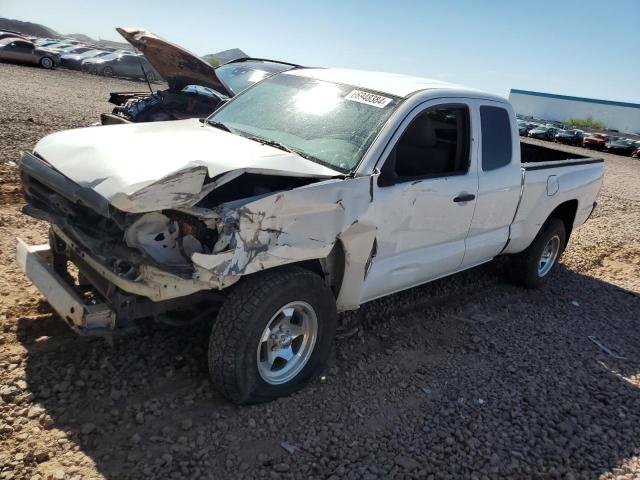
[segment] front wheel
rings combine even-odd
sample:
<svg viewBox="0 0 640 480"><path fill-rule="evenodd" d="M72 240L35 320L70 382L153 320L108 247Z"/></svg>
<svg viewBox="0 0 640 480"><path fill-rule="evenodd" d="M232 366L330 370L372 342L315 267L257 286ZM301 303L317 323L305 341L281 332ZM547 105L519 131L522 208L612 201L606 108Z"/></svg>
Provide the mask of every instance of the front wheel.
<svg viewBox="0 0 640 480"><path fill-rule="evenodd" d="M539 287L555 268L564 250L566 242L566 233L564 224L561 220L551 217L546 222L530 246L522 252L511 257L511 278L517 283L528 288Z"/></svg>
<svg viewBox="0 0 640 480"><path fill-rule="evenodd" d="M210 374L215 388L234 403L243 404L269 401L296 392L323 368L331 351L337 320L335 298L323 279L314 273L299 267L287 267L249 275L233 288L220 311L211 331L208 358Z"/></svg>
<svg viewBox="0 0 640 480"><path fill-rule="evenodd" d="M102 70L102 75L106 77L112 77L114 73L112 68L107 66Z"/></svg>
<svg viewBox="0 0 640 480"><path fill-rule="evenodd" d="M49 57L42 57L39 62L41 67L47 69L51 69L54 67L54 63L52 59Z"/></svg>

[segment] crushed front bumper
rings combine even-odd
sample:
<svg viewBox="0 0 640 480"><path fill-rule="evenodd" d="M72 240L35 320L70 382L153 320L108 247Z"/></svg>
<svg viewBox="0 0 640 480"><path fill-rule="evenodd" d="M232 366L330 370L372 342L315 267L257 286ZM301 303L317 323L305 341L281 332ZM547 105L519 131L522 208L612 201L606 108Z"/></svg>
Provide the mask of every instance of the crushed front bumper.
<svg viewBox="0 0 640 480"><path fill-rule="evenodd" d="M37 245L30 245L18 237L16 256L17 262L23 271L47 300L56 312L77 332L85 334L89 333L94 334L110 331L115 327L116 313L105 304L88 304L82 296L59 275L54 271L51 262L51 250L49 244Z"/></svg>

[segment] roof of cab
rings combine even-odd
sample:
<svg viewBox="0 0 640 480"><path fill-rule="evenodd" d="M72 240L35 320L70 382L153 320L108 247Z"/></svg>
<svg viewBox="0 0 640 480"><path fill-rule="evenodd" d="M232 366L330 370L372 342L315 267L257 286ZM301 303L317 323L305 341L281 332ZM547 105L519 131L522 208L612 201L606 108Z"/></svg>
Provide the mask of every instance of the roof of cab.
<svg viewBox="0 0 640 480"><path fill-rule="evenodd" d="M350 85L370 90L387 93L399 97L406 97L415 92L432 89L446 89L462 93L467 92L475 96L479 95L505 101L504 98L485 93L475 89L437 80L400 74L346 69L328 68L306 68L290 70L284 74L303 76L315 79Z"/></svg>

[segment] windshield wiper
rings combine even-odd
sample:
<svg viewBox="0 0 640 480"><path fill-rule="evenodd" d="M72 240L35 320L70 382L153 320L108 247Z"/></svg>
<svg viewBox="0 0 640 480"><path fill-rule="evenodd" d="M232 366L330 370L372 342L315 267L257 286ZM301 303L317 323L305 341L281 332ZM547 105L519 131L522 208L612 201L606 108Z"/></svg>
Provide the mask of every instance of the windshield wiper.
<svg viewBox="0 0 640 480"><path fill-rule="evenodd" d="M213 120L205 119L207 120L205 120L207 124L214 127L228 132L233 133L230 127L229 127L223 123Z"/></svg>
<svg viewBox="0 0 640 480"><path fill-rule="evenodd" d="M251 140L255 141L264 145L270 146L287 152L296 154L306 159L314 161L317 159L299 150L290 147L277 141L264 138L258 136L252 135L245 137Z"/></svg>

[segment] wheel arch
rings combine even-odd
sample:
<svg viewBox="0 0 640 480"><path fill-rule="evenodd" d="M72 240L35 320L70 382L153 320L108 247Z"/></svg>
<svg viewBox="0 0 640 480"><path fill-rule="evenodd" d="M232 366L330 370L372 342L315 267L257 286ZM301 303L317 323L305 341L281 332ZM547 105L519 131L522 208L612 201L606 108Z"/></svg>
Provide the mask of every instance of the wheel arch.
<svg viewBox="0 0 640 480"><path fill-rule="evenodd" d="M578 207L578 200L574 199L563 202L557 206L551 213L548 218L556 218L562 221L565 227L566 238L565 241L565 247L568 242L573 229L573 225L575 220Z"/></svg>
<svg viewBox="0 0 640 480"><path fill-rule="evenodd" d="M329 254L325 258L305 260L291 263L320 275L333 292L336 298L338 311L351 310L359 308L363 285L372 260L376 253L376 229L375 225L362 222L355 222L337 237Z"/></svg>

